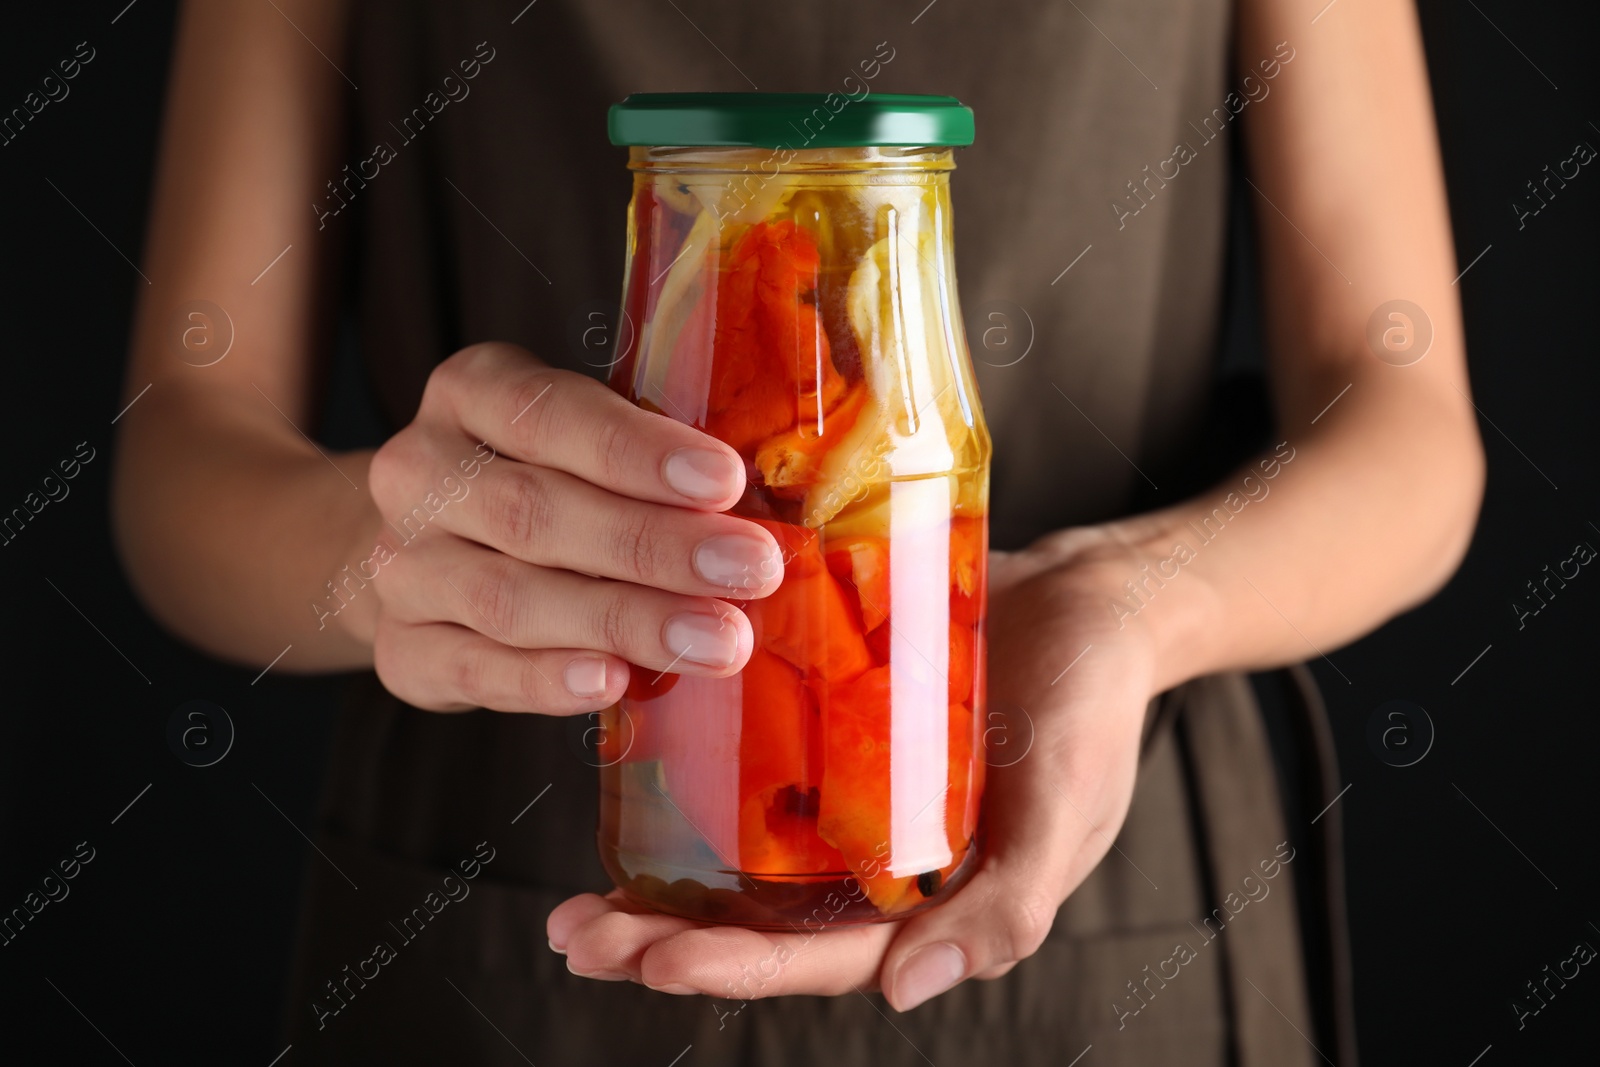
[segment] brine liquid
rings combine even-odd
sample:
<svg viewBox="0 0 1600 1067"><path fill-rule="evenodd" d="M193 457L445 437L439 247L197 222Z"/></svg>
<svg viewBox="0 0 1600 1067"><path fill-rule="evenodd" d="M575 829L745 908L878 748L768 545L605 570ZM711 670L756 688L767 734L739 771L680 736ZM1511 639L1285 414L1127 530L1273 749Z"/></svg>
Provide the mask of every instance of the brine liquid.
<svg viewBox="0 0 1600 1067"><path fill-rule="evenodd" d="M692 918L780 929L900 918L947 895L971 872L983 782L982 723L988 440L977 406L954 293L946 175L903 167L891 181L843 171L782 176L718 204L720 174L639 173L630 218L630 260L624 307L637 329L616 362L612 386L640 405L698 427L735 448L747 463L748 491L733 513L765 526L783 550L783 581L768 598L729 601L748 615L756 641L741 673L725 680L634 669L625 698L603 715L601 855L616 884L640 903Z"/></svg>
<svg viewBox="0 0 1600 1067"><path fill-rule="evenodd" d="M982 784L981 714L984 523L951 514L948 477L887 483L879 488L887 537L858 531L845 522L819 531L761 518L785 549L785 580L769 598L741 603L755 633L755 651L741 674L724 680L637 671L627 697L605 719L601 841L604 860L620 887L654 907L697 918L783 928L823 914L833 924L898 917L953 889L967 875Z"/></svg>

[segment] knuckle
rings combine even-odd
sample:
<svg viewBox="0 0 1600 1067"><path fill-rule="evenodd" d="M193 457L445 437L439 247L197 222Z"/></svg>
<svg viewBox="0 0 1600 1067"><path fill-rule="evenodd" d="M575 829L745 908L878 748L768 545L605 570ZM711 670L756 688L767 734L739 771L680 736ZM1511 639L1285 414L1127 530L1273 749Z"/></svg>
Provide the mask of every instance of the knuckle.
<svg viewBox="0 0 1600 1067"><path fill-rule="evenodd" d="M368 480L369 493L376 502L381 503L391 497L397 483L400 464L398 452L397 438L392 437L375 452L369 465Z"/></svg>
<svg viewBox="0 0 1600 1067"><path fill-rule="evenodd" d="M380 682L389 693L402 700L407 700L407 695L402 666L404 662L395 645L392 627L384 625L381 622L374 634L373 653L374 670Z"/></svg>
<svg viewBox="0 0 1600 1067"><path fill-rule="evenodd" d="M453 694L462 700L478 707L486 706L488 702L488 661L480 650L463 650L457 655L450 657L449 676Z"/></svg>
<svg viewBox="0 0 1600 1067"><path fill-rule="evenodd" d="M595 610L592 623L592 635L598 648L627 656L628 651L633 643L632 638L635 607L626 587L620 584L603 594Z"/></svg>
<svg viewBox="0 0 1600 1067"><path fill-rule="evenodd" d="M552 685L530 660L519 660L518 673L518 694L523 707L532 710L545 710L553 707L551 696Z"/></svg>
<svg viewBox="0 0 1600 1067"><path fill-rule="evenodd" d="M372 582L372 587L381 609L380 626L387 621L414 623L437 621L436 617L443 614L432 606L431 599L421 595L425 583L436 580L436 565L431 542L408 547L385 536L390 553L380 572L384 580Z"/></svg>
<svg viewBox="0 0 1600 1067"><path fill-rule="evenodd" d="M480 612L496 636L515 634L521 629L522 609L516 578L506 564L494 563L481 567L469 581L467 593L475 613ZM478 619L469 619L469 623L475 623Z"/></svg>
<svg viewBox="0 0 1600 1067"><path fill-rule="evenodd" d="M516 345L501 341L479 341L466 346L456 352L439 366L454 365L455 371L481 372L516 361L520 357L531 359L531 355Z"/></svg>
<svg viewBox="0 0 1600 1067"><path fill-rule="evenodd" d="M526 439L535 441L548 438L553 429L552 424L561 406L556 402L557 386L561 372L548 369L541 369L524 377L510 389L510 417Z"/></svg>
<svg viewBox="0 0 1600 1067"><path fill-rule="evenodd" d="M406 475L412 465L413 435L409 428L389 438L373 455L368 472L368 491L373 500L380 505L395 505L404 498Z"/></svg>
<svg viewBox="0 0 1600 1067"><path fill-rule="evenodd" d="M1016 896L1001 905L999 917L1009 948L1009 955L1012 960L1020 960L1031 956L1040 948L1052 927L1056 908L1052 903L1035 894L1029 893Z"/></svg>
<svg viewBox="0 0 1600 1067"><path fill-rule="evenodd" d="M592 436L596 450L597 466L605 485L614 486L623 484L632 464L633 455L637 447L637 440L624 419L614 412L606 412L604 417L599 418Z"/></svg>
<svg viewBox="0 0 1600 1067"><path fill-rule="evenodd" d="M420 683L412 651L403 637L407 630L405 624L397 624L380 617L379 624L374 634L373 653L374 670L380 682L391 695L413 706L425 709L441 706L444 702L435 694L430 694Z"/></svg>
<svg viewBox="0 0 1600 1067"><path fill-rule="evenodd" d="M420 410L433 410L447 403L447 398L455 392L471 373L475 358L475 346L455 353L438 364L430 373L425 385L420 406Z"/></svg>
<svg viewBox="0 0 1600 1067"><path fill-rule="evenodd" d="M625 576L637 582L652 583L666 574L670 566L669 547L660 536L661 525L647 508L632 506L619 509L619 513L609 524L608 537L610 554Z"/></svg>
<svg viewBox="0 0 1600 1067"><path fill-rule="evenodd" d="M536 543L550 537L556 529L557 510L552 487L546 478L530 469L520 472L505 480L490 497L488 519L491 530L512 545Z"/></svg>

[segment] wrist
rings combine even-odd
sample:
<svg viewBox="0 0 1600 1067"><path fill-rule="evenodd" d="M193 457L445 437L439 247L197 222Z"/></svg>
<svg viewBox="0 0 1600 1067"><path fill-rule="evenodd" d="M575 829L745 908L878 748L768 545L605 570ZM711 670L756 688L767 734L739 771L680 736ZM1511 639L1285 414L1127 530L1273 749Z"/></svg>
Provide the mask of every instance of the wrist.
<svg viewBox="0 0 1600 1067"><path fill-rule="evenodd" d="M338 539L339 550L328 558L320 586L313 591L310 610L315 617L314 625L323 639L336 641L355 653L364 662L368 664L381 605L376 584L381 579L384 565L393 559L396 546L392 532L369 494L364 490L356 511L343 520L344 535ZM341 455L344 467L355 461L364 469L370 464L371 455L371 451Z"/></svg>
<svg viewBox="0 0 1600 1067"><path fill-rule="evenodd" d="M1196 566L1197 554L1185 541L1161 529L1129 542L1125 575L1112 594L1116 599L1114 614L1136 620L1147 629L1156 657L1156 684L1160 692L1221 668L1226 660L1222 652L1227 633L1220 595L1204 571Z"/></svg>
<svg viewBox="0 0 1600 1067"><path fill-rule="evenodd" d="M1057 559L1056 580L1067 584L1092 627L1123 646L1139 650L1150 659L1152 695L1224 666L1221 599L1211 581L1192 566L1195 555L1160 528L1135 529L1120 523L1051 534L1029 550L1047 552Z"/></svg>

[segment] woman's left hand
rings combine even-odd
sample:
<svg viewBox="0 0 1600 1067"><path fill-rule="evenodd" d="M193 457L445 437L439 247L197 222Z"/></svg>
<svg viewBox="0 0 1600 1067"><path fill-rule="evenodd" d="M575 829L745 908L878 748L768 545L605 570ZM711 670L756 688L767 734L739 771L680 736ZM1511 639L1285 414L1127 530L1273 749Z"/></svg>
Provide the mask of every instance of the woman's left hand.
<svg viewBox="0 0 1600 1067"><path fill-rule="evenodd" d="M992 554L990 566L988 768L980 862L970 880L943 904L903 921L793 934L710 925L642 910L615 894L572 897L553 911L546 925L552 948L566 954L570 971L591 978L636 981L663 992L743 999L795 994L834 995L880 989L896 1009L906 1011L970 978L997 978L1039 949L1061 904L1108 852L1131 803L1146 707L1157 675L1153 640L1140 619L1117 618L1110 606L1138 569L1132 553L1087 529L1052 536L1021 552Z"/></svg>

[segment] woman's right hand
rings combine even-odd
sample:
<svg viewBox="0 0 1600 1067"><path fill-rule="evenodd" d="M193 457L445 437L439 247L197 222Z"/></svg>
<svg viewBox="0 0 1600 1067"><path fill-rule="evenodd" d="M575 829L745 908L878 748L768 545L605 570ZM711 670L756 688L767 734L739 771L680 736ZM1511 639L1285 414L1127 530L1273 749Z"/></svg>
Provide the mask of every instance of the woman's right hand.
<svg viewBox="0 0 1600 1067"><path fill-rule="evenodd" d="M720 513L741 498L745 464L729 446L668 417L640 409L588 376L550 368L516 345L490 343L471 346L446 359L431 375L414 422L383 445L371 462L369 485L381 518L371 556L358 567L376 604L343 620L372 643L375 669L389 691L417 708L444 711L474 707L568 715L603 708L620 698L632 670L727 676L744 666L754 642L746 614L721 598L765 597L783 577L779 545L759 524Z"/></svg>

